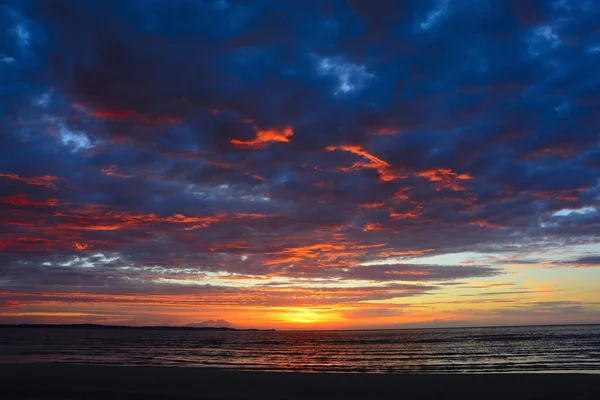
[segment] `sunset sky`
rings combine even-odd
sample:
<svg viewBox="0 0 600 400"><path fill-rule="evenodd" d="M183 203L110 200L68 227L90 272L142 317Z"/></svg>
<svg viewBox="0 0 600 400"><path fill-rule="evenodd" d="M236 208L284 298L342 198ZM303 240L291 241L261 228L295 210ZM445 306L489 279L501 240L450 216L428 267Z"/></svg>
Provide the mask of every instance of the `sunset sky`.
<svg viewBox="0 0 600 400"><path fill-rule="evenodd" d="M285 1L281 0L7 0L0 9L0 323L90 323L144 325L211 325L288 329L381 328L600 322L600 5L592 0Z"/></svg>

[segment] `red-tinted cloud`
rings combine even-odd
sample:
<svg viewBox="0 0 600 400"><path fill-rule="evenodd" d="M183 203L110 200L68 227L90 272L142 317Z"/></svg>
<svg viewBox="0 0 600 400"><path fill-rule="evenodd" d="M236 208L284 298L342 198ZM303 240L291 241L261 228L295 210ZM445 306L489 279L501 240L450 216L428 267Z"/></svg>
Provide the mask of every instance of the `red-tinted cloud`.
<svg viewBox="0 0 600 400"><path fill-rule="evenodd" d="M433 170L428 170L416 173L417 176L422 177L430 181L441 185L442 187L447 188L453 191L464 191L465 189L460 183L460 181L473 179L470 175L466 174L460 174L456 173L449 169L437 169Z"/></svg>
<svg viewBox="0 0 600 400"><path fill-rule="evenodd" d="M533 196L541 199L562 201L573 202L578 201L582 193L590 189L591 188L578 188L576 189L553 190L543 191L537 191L533 192Z"/></svg>
<svg viewBox="0 0 600 400"><path fill-rule="evenodd" d="M391 219L400 219L413 218L417 218L422 215L423 210L423 206L417 206L415 209L404 212L396 212L392 209L389 214Z"/></svg>
<svg viewBox="0 0 600 400"><path fill-rule="evenodd" d="M477 220L479 221L473 221L468 224L473 225L484 228L490 228L494 229L503 228L503 226L499 224L495 223L485 220Z"/></svg>
<svg viewBox="0 0 600 400"><path fill-rule="evenodd" d="M89 248L90 247L88 244L75 241L72 243L74 248L77 250L85 250Z"/></svg>
<svg viewBox="0 0 600 400"><path fill-rule="evenodd" d="M111 165L109 166L101 169L101 172L105 174L106 175L112 176L125 179L133 177L131 176L133 175L124 174L119 172L119 168L115 165Z"/></svg>
<svg viewBox="0 0 600 400"><path fill-rule="evenodd" d="M363 208L370 209L379 208L383 206L384 206L385 203L381 202L375 202L373 203L369 203L361 204L362 209Z"/></svg>
<svg viewBox="0 0 600 400"><path fill-rule="evenodd" d="M167 116L168 117L150 117L131 110L96 110L98 111L89 112L87 115L95 118L111 120L136 119L146 124L164 125L165 124L179 124L182 122L180 118Z"/></svg>
<svg viewBox="0 0 600 400"><path fill-rule="evenodd" d="M44 200L36 200L30 198L24 194L18 194L13 196L8 197L0 198L0 203L8 204L16 206L31 207L58 207L59 203L58 199L52 198Z"/></svg>
<svg viewBox="0 0 600 400"><path fill-rule="evenodd" d="M58 177L49 175L45 175L36 177L22 177L16 174L12 173L0 173L0 177L3 177L12 180L22 182L29 185L40 186L52 189L57 189L56 183L63 179Z"/></svg>
<svg viewBox="0 0 600 400"><path fill-rule="evenodd" d="M392 181L406 177L402 172L395 171L391 168L390 164L364 150L361 146L355 145L344 145L340 146L327 146L326 150L331 151L340 150L350 152L366 159L370 162L355 162L352 166L339 168L343 171L349 171L364 168L371 168L376 169L380 176L380 180L385 181Z"/></svg>
<svg viewBox="0 0 600 400"><path fill-rule="evenodd" d="M379 135L377 136L388 135L394 135L399 133L401 131L398 129L385 127L376 130L371 133L374 135Z"/></svg>
<svg viewBox="0 0 600 400"><path fill-rule="evenodd" d="M255 139L247 140L232 139L230 142L237 147L242 148L258 148L256 149L264 148L268 143L273 142L287 143L290 141L289 137L293 136L294 133L291 127L287 126L280 130L274 129L269 129L263 130L259 128L255 128L256 135Z"/></svg>
<svg viewBox="0 0 600 400"><path fill-rule="evenodd" d="M364 232L373 231L379 231L384 230L384 229L381 223L368 222L362 228Z"/></svg>

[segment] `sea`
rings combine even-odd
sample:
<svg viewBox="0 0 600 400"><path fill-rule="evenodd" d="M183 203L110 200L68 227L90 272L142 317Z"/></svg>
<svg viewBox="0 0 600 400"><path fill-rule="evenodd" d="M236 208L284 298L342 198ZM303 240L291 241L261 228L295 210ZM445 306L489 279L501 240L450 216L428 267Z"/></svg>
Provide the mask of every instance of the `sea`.
<svg viewBox="0 0 600 400"><path fill-rule="evenodd" d="M589 373L600 374L600 325L571 325L567 326L543 326L349 331L207 331L23 328L0 328L0 363L60 363L128 366L166 366L290 372L366 373L568 373Z"/></svg>

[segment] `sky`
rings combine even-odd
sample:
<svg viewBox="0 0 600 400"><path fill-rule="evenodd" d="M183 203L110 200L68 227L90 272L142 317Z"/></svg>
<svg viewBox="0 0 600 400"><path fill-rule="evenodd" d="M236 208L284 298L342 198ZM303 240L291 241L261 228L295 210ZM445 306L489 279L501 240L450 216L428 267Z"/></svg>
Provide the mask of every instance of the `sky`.
<svg viewBox="0 0 600 400"><path fill-rule="evenodd" d="M594 0L285 1L281 0L3 0L0 13L0 323L92 323L134 325L182 325L298 329L392 328L600 322L600 3Z"/></svg>

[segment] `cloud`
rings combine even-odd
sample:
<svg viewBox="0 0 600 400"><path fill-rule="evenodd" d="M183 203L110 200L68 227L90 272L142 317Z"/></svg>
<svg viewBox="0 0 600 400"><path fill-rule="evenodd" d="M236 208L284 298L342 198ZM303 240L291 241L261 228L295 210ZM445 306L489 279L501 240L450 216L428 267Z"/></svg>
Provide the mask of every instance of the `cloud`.
<svg viewBox="0 0 600 400"><path fill-rule="evenodd" d="M454 191L461 191L465 190L459 183L459 181L464 180L469 180L474 179L467 174L458 174L447 169L438 169L436 170L430 170L419 172L416 175L424 178L432 182L440 183L444 187L448 188Z"/></svg>
<svg viewBox="0 0 600 400"><path fill-rule="evenodd" d="M382 181L391 181L405 176L401 174L390 170L390 164L371 154L364 150L361 146L351 145L345 145L343 146L329 146L325 149L328 151L343 150L360 156L368 160L370 162L355 162L349 167L343 167L339 170L346 171L350 171L354 169L367 168L371 168L376 169L379 174Z"/></svg>
<svg viewBox="0 0 600 400"><path fill-rule="evenodd" d="M256 133L256 138L249 140L243 141L245 140L232 139L231 142L234 145L241 148L259 148L264 147L266 143L273 142L278 142L289 143L289 137L293 135L293 131L291 127L286 127L281 130L272 129L264 130L259 129L255 127Z"/></svg>
<svg viewBox="0 0 600 400"><path fill-rule="evenodd" d="M334 93L338 94L342 94L361 89L369 79L373 78L374 74L367 71L365 66L352 63L339 58L324 57L319 60L317 68L320 74L337 78L338 82Z"/></svg>
<svg viewBox="0 0 600 400"><path fill-rule="evenodd" d="M502 272L498 269L486 266L454 266L434 265L412 264L375 264L366 266L356 266L343 271L330 271L337 276L348 279L371 280L380 282L383 281L432 281L455 280L477 277L488 277L497 275Z"/></svg>
<svg viewBox="0 0 600 400"><path fill-rule="evenodd" d="M2 173L0 176L1 178L5 178L30 185L41 186L52 189L57 189L56 182L61 180L61 178L55 176L47 175L36 177L22 177L14 173Z"/></svg>
<svg viewBox="0 0 600 400"><path fill-rule="evenodd" d="M118 167L115 165L111 165L109 166L101 169L101 172L107 175L125 179L130 178L133 176L131 175L124 174L120 172L119 173Z"/></svg>
<svg viewBox="0 0 600 400"><path fill-rule="evenodd" d="M596 255L592 255L590 256L586 256L582 257L572 260L562 261L556 264L560 265L571 265L575 267L580 267L584 268L593 267L600 267L600 256Z"/></svg>
<svg viewBox="0 0 600 400"><path fill-rule="evenodd" d="M564 268L595 266L592 252L555 258L530 256L575 244L598 245L599 227L598 69L597 8L583 3L446 1L363 2L228 2L225 6L210 2L48 2L14 0L0 11L0 183L0 291L5 301L15 301L16 292L40 297L38 305L59 286L72 293L107 291L101 301L128 292L178 297L201 291L194 303L227 306L277 304L344 305L398 297L417 297L448 289L452 283L499 276L518 264ZM464 252L497 257L462 265L451 261ZM422 258L440 258L430 265ZM184 308L183 297L172 301Z"/></svg>

